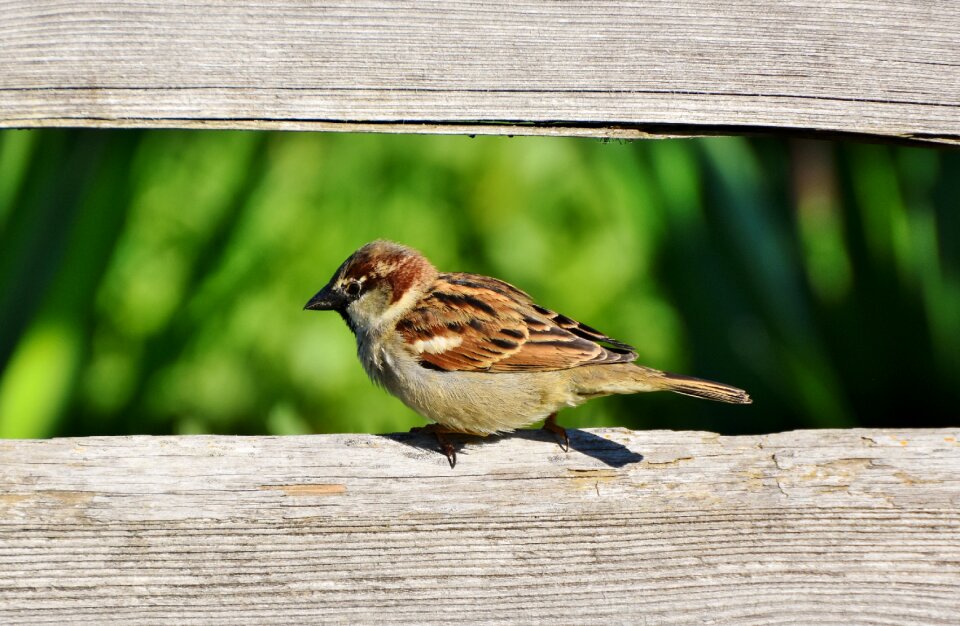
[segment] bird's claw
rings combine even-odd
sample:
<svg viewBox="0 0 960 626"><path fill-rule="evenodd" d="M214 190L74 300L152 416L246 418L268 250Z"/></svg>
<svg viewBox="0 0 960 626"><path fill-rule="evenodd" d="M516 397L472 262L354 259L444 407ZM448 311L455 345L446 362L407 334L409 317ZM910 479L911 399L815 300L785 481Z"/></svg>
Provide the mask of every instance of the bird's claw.
<svg viewBox="0 0 960 626"><path fill-rule="evenodd" d="M445 429L436 424L429 424L429 425L417 427L412 427L409 432L414 433L429 433L434 435L440 447L440 451L445 455L449 463L451 469L455 468L457 458L455 445L444 436L452 431Z"/></svg>
<svg viewBox="0 0 960 626"><path fill-rule="evenodd" d="M452 470L455 467L457 459L456 452L454 445L448 441L439 441L441 450L446 457Z"/></svg>
<svg viewBox="0 0 960 626"><path fill-rule="evenodd" d="M569 437L566 429L556 423L556 413L549 416L544 422L543 429L553 433L557 439L559 445L564 452L569 452L570 448Z"/></svg>

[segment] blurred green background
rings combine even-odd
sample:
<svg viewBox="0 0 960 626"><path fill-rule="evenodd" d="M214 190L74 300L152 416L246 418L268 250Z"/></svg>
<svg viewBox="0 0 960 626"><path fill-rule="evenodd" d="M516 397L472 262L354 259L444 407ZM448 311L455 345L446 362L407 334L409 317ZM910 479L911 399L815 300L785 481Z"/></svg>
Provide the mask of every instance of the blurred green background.
<svg viewBox="0 0 960 626"><path fill-rule="evenodd" d="M520 286L543 304L635 345L644 364L743 386L755 397L754 406L727 406L666 394L605 398L560 415L567 426L617 425L746 433L812 427L957 425L960 386L960 152L935 149L745 138L616 142L580 139L226 132L33 130L0 131L0 437L145 433L224 433L389 432L423 424L420 418L367 380L357 360L352 336L338 316L301 310L352 250L374 238L391 238L419 248L442 269L489 273Z"/></svg>

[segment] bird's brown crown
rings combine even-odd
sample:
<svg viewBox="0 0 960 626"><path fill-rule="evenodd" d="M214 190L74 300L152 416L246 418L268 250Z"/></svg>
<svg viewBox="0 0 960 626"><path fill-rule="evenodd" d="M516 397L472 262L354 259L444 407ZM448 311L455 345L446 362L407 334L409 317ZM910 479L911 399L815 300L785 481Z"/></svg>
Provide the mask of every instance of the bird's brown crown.
<svg viewBox="0 0 960 626"><path fill-rule="evenodd" d="M428 284L436 277L437 271L427 259L417 250L391 241L377 240L363 246L346 260L340 273L343 279L351 279L365 282L370 286L389 286L391 293L390 304L397 302L411 287Z"/></svg>

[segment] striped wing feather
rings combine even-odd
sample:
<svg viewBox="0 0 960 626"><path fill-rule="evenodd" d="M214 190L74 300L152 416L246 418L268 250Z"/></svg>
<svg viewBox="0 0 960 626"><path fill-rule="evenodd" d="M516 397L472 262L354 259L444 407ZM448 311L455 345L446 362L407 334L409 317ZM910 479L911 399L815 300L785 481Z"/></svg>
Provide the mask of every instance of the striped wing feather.
<svg viewBox="0 0 960 626"><path fill-rule="evenodd" d="M535 304L527 294L504 282L490 277L460 273L443 274L415 307L398 322L397 329L425 367L448 371L487 371L492 372L561 370L588 364L633 362L638 356L631 346L613 339L587 326Z"/></svg>

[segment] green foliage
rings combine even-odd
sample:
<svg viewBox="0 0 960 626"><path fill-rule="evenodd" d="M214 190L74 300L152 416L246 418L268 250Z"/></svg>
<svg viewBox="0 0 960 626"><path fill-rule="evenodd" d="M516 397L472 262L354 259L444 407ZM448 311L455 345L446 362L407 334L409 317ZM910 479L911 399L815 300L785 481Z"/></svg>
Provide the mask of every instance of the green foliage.
<svg viewBox="0 0 960 626"><path fill-rule="evenodd" d="M887 425L914 426L952 423L960 396L960 154L927 149L732 138L623 143L551 138L489 138L291 133L45 130L0 132L0 437L43 437L62 434L383 432L406 429L423 421L366 379L356 359L353 338L337 315L304 312L302 306L353 249L374 238L390 238L419 248L441 268L492 274L516 284L547 305L637 346L642 363L747 387L756 400L752 407L731 407L660 394L602 399L560 416L564 425L695 428L737 433L820 426Z"/></svg>

